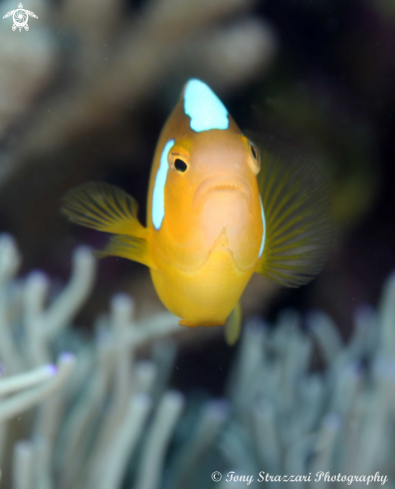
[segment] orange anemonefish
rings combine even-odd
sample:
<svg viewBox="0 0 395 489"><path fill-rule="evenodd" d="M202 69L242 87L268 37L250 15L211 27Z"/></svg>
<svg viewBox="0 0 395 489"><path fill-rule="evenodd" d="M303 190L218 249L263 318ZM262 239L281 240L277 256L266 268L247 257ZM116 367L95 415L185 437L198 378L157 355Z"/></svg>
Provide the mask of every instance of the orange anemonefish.
<svg viewBox="0 0 395 489"><path fill-rule="evenodd" d="M66 195L62 211L75 223L113 234L107 248L99 256L115 255L136 261L149 267L154 286L162 302L172 313L181 318L180 326L213 326L226 324L225 335L229 344L236 342L240 332L241 314L238 302L253 273L260 273L273 283L289 287L297 287L310 281L323 267L328 255L332 239L332 223L328 189L321 175L309 164L287 157L284 152L263 150L261 156L256 146L243 135L223 104L210 88L200 80L190 79L185 86L179 101L162 130L156 149L149 182L147 224L145 228L138 220L138 204L133 198L117 187L102 183L89 183L72 190Z"/></svg>

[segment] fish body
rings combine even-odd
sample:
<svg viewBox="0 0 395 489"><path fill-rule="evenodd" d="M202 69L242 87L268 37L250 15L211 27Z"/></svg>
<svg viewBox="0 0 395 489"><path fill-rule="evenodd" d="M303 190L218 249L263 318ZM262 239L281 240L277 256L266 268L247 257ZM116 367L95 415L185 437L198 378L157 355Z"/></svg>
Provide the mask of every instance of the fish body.
<svg viewBox="0 0 395 489"><path fill-rule="evenodd" d="M208 326L225 324L227 318L242 294L256 267L263 236L263 225L259 192L256 175L258 166L250 152L248 140L243 136L231 116L227 114L227 128L218 129L218 122L212 122L214 128L199 130L192 129L194 119L186 114L186 91L197 91L202 82L191 81L184 90L177 105L164 127L158 142L151 173L148 197L147 228L151 230L150 246L155 268L150 269L152 278L159 297L168 309L182 319L181 324L189 326L203 325ZM154 198L160 184L158 176L162 162L168 168L162 196L159 201ZM188 166L184 172L178 171L174 166L178 158ZM163 221L155 223L155 216L164 201ZM215 106L206 110L216 111Z"/></svg>
<svg viewBox="0 0 395 489"><path fill-rule="evenodd" d="M86 184L73 190L66 196L63 211L76 223L112 233L113 237L101 256L114 255L132 259L148 266L157 293L166 307L181 319L180 324L186 326L212 326L225 324L228 318L235 318L231 337L236 337L241 316L237 304L253 273L257 271L274 283L294 287L306 283L320 271L328 255L332 234L328 192L322 177L309 165L289 157L280 151L263 151L261 158L258 148L244 136L218 97L201 81L192 78L184 87L179 101L162 130L155 152L149 184L146 228L137 219L138 206L134 199L118 188L99 183Z"/></svg>

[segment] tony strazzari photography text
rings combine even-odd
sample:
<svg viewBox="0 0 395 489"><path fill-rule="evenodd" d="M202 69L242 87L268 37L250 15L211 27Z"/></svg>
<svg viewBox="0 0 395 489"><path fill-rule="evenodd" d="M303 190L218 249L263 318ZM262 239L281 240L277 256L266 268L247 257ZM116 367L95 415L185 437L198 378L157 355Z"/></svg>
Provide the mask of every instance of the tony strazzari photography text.
<svg viewBox="0 0 395 489"><path fill-rule="evenodd" d="M313 481L318 482L344 482L350 485L354 482L363 482L367 485L373 482L379 482L382 486L388 481L388 477L377 472L373 475L357 475L333 474L329 472L320 471L315 474L310 473L306 475L275 475L262 471L260 471L256 480L258 482L309 482ZM256 479L251 475L239 475L233 471L229 471L226 476L226 482L246 482L248 486Z"/></svg>

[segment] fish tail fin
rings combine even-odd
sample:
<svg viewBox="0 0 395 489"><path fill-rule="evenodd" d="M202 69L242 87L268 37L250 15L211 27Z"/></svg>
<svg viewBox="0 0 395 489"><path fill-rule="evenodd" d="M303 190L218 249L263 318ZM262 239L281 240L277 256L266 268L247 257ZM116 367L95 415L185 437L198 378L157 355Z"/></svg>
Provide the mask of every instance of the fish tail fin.
<svg viewBox="0 0 395 489"><path fill-rule="evenodd" d="M242 311L240 303L238 302L227 319L225 326L224 333L226 343L230 346L233 346L238 340L240 335L242 322Z"/></svg>
<svg viewBox="0 0 395 489"><path fill-rule="evenodd" d="M105 250L95 252L95 257L102 257L112 255L130 259L154 268L148 246L149 232L138 220L138 205L135 199L119 188L105 183L97 182L92 182L80 186L68 192L65 196L61 210L73 223L92 228L96 230L114 234Z"/></svg>
<svg viewBox="0 0 395 489"><path fill-rule="evenodd" d="M256 271L273 283L288 287L298 287L311 281L323 268L327 260L333 240L333 223L329 188L324 178L313 164L293 156L279 146L273 150L262 151L259 184L264 217L264 231L265 235L262 255L258 262Z"/></svg>

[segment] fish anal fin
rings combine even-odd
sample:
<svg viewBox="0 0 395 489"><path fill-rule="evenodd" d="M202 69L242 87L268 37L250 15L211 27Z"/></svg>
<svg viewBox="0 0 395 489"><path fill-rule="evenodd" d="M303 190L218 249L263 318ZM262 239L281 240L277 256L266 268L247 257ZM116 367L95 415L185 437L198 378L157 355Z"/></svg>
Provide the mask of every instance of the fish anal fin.
<svg viewBox="0 0 395 489"><path fill-rule="evenodd" d="M235 345L239 338L241 330L242 320L242 311L241 306L239 301L232 311L227 320L225 325L224 332L225 340L228 345L231 346Z"/></svg>
<svg viewBox="0 0 395 489"><path fill-rule="evenodd" d="M262 255L255 270L273 283L288 287L298 287L311 281L323 268L328 258L333 239L333 225L329 187L324 178L312 163L295 157L289 152L278 146L261 152L261 171L259 177L259 185L265 217L265 241Z"/></svg>

